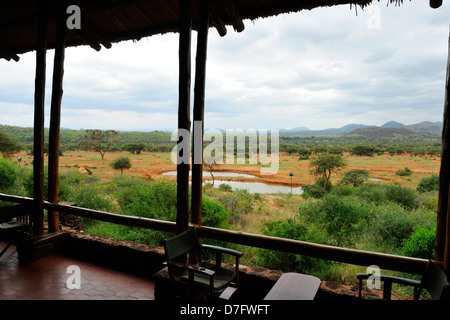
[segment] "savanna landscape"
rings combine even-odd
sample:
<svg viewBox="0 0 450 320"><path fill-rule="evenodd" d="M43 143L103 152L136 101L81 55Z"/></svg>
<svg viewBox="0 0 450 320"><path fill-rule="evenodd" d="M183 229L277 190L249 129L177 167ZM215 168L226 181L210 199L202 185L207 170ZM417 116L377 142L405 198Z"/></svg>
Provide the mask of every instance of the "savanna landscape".
<svg viewBox="0 0 450 320"><path fill-rule="evenodd" d="M273 176L260 175L260 164L219 164L214 166L214 172L234 172L250 174L257 177L220 177L221 181L228 180L255 182L292 187L302 187L303 194L279 193L253 193L243 189L235 189L210 177L205 177L202 211L204 225L338 246L425 258L433 256L436 221L438 175L440 166L440 136L426 135L393 140L365 139L359 137L333 136L280 137L279 171ZM122 214L174 221L176 216L176 176L162 173L176 170L176 165L172 162L171 152L176 143L170 141L170 133L157 132L147 133L117 133L103 136L103 154L87 141L92 137L88 131L63 130L60 157L60 201L76 202L78 206ZM297 271L316 275L327 281L338 281L344 284L354 284L356 272L364 272L364 268L296 255L229 244L225 244L245 252L241 263L288 271ZM30 196L32 188L32 156L30 152L30 137L25 128L3 127L4 135L22 147L7 153L0 163L0 192L26 196ZM168 234L85 219L81 219L77 227L82 232L107 236L158 246ZM317 161L324 154L333 155L341 161L324 172ZM397 289L397 294L402 295L402 289ZM125 165L116 162L125 159Z"/></svg>

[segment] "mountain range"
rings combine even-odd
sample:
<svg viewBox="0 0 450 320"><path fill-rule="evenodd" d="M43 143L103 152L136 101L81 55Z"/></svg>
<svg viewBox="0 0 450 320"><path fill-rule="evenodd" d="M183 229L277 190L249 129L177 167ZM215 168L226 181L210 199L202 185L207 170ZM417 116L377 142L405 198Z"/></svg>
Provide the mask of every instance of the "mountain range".
<svg viewBox="0 0 450 320"><path fill-rule="evenodd" d="M422 133L441 136L442 132L442 122L434 122L426 121L414 124L407 125L394 121L390 121L380 126L360 124L350 124L337 128L331 128L319 130L311 130L306 127L296 127L290 130L280 129L280 135L299 135L310 134L314 135L321 134L336 134L356 136L360 135L364 136L371 133L402 134L402 135L410 133Z"/></svg>

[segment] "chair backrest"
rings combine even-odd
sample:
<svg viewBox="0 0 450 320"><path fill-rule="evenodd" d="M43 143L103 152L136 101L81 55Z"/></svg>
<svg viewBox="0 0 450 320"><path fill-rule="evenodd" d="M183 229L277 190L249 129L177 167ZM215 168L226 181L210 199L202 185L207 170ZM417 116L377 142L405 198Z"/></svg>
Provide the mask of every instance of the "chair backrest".
<svg viewBox="0 0 450 320"><path fill-rule="evenodd" d="M449 284L447 277L444 271L438 266L430 260L427 266L423 277L420 286L419 291L420 293L422 289L426 289L431 295L433 300L439 300L444 299L448 293L447 292Z"/></svg>
<svg viewBox="0 0 450 320"><path fill-rule="evenodd" d="M192 227L183 232L178 234L163 241L165 251L166 259L170 261L184 254L189 253L191 250L196 248L198 244L197 235L195 227Z"/></svg>

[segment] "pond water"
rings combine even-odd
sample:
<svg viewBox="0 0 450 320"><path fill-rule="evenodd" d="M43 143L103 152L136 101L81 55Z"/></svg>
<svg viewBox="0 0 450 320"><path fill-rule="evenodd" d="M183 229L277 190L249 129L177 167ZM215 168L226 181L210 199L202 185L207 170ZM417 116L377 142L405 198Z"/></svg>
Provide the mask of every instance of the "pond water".
<svg viewBox="0 0 450 320"><path fill-rule="evenodd" d="M262 194L277 193L290 193L294 194L299 195L303 192L301 187L293 187L292 191L290 186L273 185L260 182L251 182L231 181L221 180L216 177L231 177L254 178L259 178L253 175L235 172L223 172L219 171L215 172L213 170L213 174L215 178L214 187L218 188L217 187L221 184L226 184L231 186L233 190L238 189L246 189L250 193L258 193ZM178 171L168 171L161 174L163 175L176 175ZM210 172L203 172L203 176L207 176L211 177Z"/></svg>
<svg viewBox="0 0 450 320"><path fill-rule="evenodd" d="M287 186L274 185L258 182L247 182L231 181L219 180L216 179L213 187L217 187L221 184L226 184L232 186L233 190L238 189L246 189L250 193L268 194L271 193L291 193L291 187ZM300 195L303 192L301 187L292 187L292 194Z"/></svg>
<svg viewBox="0 0 450 320"><path fill-rule="evenodd" d="M243 173L233 172L214 171L212 172L215 178L218 177L234 177L253 178L258 178L258 176ZM177 171L168 171L163 173L161 174L163 175L177 175ZM204 176L212 177L210 172L204 171L203 173L203 177ZM192 172L190 170L190 176Z"/></svg>

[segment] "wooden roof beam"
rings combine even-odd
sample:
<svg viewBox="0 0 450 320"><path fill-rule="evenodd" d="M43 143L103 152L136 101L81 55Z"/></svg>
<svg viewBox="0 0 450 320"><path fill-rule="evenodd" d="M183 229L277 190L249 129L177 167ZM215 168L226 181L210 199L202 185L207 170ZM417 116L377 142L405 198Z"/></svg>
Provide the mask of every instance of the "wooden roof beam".
<svg viewBox="0 0 450 320"><path fill-rule="evenodd" d="M97 51L100 51L101 49L100 41L96 39L87 33L82 30L76 29L72 30L71 30L77 37L92 48Z"/></svg>
<svg viewBox="0 0 450 320"><path fill-rule="evenodd" d="M221 37L225 36L227 33L226 25L224 22L217 13L214 6L212 6L210 12L210 17L209 17L212 24L216 29Z"/></svg>
<svg viewBox="0 0 450 320"><path fill-rule="evenodd" d="M100 51L101 47L100 44L104 46L105 48L110 49L112 46L111 42L107 41L102 34L103 33L97 23L96 23L85 14L83 17L81 29L77 29L69 30L72 32L84 42L92 47L95 51ZM87 31L85 30L96 30L95 33Z"/></svg>
<svg viewBox="0 0 450 320"><path fill-rule="evenodd" d="M7 59L5 60L10 61L11 59L17 62L21 59L20 58L17 54L13 53L6 49L0 48L0 58Z"/></svg>
<svg viewBox="0 0 450 320"><path fill-rule="evenodd" d="M226 12L230 19L232 24L235 31L240 32L244 31L245 27L243 20L236 6L235 5L234 0L221 0L223 6Z"/></svg>

